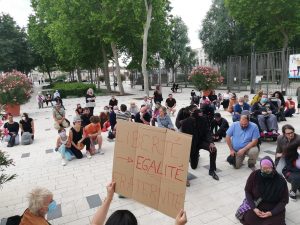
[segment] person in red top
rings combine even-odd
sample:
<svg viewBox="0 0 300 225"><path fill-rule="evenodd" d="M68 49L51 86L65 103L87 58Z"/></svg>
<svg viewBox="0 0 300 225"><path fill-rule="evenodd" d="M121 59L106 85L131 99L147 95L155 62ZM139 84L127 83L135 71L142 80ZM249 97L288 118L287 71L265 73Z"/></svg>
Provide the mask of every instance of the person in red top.
<svg viewBox="0 0 300 225"><path fill-rule="evenodd" d="M99 144L98 145L98 151L100 154L104 154L104 151L101 149L102 145L101 127L100 122L100 117L98 116L92 116L90 119L91 124L85 126L84 131L84 136L89 137L91 142L91 147L90 151L92 155L93 154L95 153L95 145Z"/></svg>
<svg viewBox="0 0 300 225"><path fill-rule="evenodd" d="M295 112L295 102L291 99L293 98L289 96L287 99L287 101L285 103L285 108L286 108L284 113L285 115L285 117L292 117Z"/></svg>

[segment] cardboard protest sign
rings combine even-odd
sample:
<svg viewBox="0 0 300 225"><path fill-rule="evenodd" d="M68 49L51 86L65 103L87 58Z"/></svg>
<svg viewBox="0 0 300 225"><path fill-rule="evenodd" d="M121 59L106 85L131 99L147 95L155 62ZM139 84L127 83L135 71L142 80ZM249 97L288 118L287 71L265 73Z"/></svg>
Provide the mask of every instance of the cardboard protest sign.
<svg viewBox="0 0 300 225"><path fill-rule="evenodd" d="M192 136L165 129L120 120L118 121L114 155L113 170L113 179L116 183L116 192L122 195L133 199L148 206L158 210L174 218L175 218L180 209L184 208L184 203L190 151Z"/></svg>

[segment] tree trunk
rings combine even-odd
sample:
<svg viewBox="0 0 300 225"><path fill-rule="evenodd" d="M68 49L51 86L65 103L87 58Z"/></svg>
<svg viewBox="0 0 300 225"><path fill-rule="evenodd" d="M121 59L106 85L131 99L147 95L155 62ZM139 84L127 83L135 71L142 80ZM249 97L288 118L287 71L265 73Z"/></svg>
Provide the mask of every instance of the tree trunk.
<svg viewBox="0 0 300 225"><path fill-rule="evenodd" d="M89 69L90 79L90 83L93 84L93 76L92 69Z"/></svg>
<svg viewBox="0 0 300 225"><path fill-rule="evenodd" d="M77 69L77 76L78 82L82 82L81 71L78 67Z"/></svg>
<svg viewBox="0 0 300 225"><path fill-rule="evenodd" d="M99 69L96 65L95 72L95 77L97 84L97 89L100 90L100 78L99 73Z"/></svg>
<svg viewBox="0 0 300 225"><path fill-rule="evenodd" d="M151 0L149 4L148 5L148 0L144 0L147 14L147 17L146 22L144 26L143 44L143 48L142 67L142 71L144 79L144 90L146 95L149 96L149 78L147 70L147 48L148 42L147 44L148 39L148 35L151 23L152 15L152 5Z"/></svg>
<svg viewBox="0 0 300 225"><path fill-rule="evenodd" d="M289 39L288 35L287 34L284 29L281 32L283 36L283 41L282 58L282 77L281 86L281 90L285 96L287 92L288 82L289 84L288 73L288 61L287 56L288 58L287 50Z"/></svg>
<svg viewBox="0 0 300 225"><path fill-rule="evenodd" d="M106 87L108 92L111 92L111 87L110 83L109 70L108 64L109 64L105 48L103 47L102 47L103 63L104 64L103 69L104 76Z"/></svg>
<svg viewBox="0 0 300 225"><path fill-rule="evenodd" d="M51 73L49 68L47 68L47 72L49 79L50 85L52 82Z"/></svg>
<svg viewBox="0 0 300 225"><path fill-rule="evenodd" d="M120 69L119 63L118 58L119 60L118 54L117 47L115 43L113 41L111 44L112 51L114 56L116 67L117 83L119 87L119 89L120 95L124 95L125 94L124 89L122 83Z"/></svg>

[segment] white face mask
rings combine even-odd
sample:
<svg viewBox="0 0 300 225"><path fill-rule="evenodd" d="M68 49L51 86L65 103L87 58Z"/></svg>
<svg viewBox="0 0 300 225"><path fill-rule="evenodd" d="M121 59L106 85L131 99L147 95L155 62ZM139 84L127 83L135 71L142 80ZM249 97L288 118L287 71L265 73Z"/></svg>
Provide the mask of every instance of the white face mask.
<svg viewBox="0 0 300 225"><path fill-rule="evenodd" d="M298 155L300 155L300 148L298 148L297 151Z"/></svg>
<svg viewBox="0 0 300 225"><path fill-rule="evenodd" d="M115 114L116 113L120 112L118 110L114 110Z"/></svg>
<svg viewBox="0 0 300 225"><path fill-rule="evenodd" d="M238 104L242 106L244 104L242 102L238 102L240 103Z"/></svg>
<svg viewBox="0 0 300 225"><path fill-rule="evenodd" d="M23 115L22 120L26 120L26 117L24 116Z"/></svg>

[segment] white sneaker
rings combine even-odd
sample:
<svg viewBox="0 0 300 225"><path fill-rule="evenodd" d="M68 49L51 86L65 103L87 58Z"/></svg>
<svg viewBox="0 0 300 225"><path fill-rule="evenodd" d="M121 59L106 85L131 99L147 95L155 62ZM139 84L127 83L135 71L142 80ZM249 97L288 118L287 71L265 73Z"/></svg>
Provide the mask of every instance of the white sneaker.
<svg viewBox="0 0 300 225"><path fill-rule="evenodd" d="M102 155L106 152L102 149L100 148L96 151L98 151L100 155Z"/></svg>
<svg viewBox="0 0 300 225"><path fill-rule="evenodd" d="M67 164L66 160L64 159L62 159L62 163L61 161L62 166L66 166Z"/></svg>
<svg viewBox="0 0 300 225"><path fill-rule="evenodd" d="M93 157L91 155L87 150L86 155L86 156L89 160L90 159Z"/></svg>

